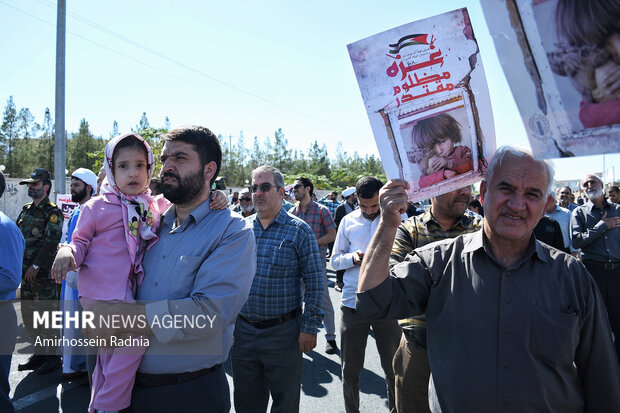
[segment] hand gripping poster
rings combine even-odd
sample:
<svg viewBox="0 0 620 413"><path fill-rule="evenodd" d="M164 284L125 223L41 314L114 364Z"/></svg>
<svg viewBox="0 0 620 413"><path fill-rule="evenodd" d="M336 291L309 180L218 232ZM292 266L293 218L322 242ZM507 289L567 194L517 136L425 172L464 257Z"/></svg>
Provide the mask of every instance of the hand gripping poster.
<svg viewBox="0 0 620 413"><path fill-rule="evenodd" d="M499 58L525 125L532 149L537 158L555 158L620 152L620 0L481 0L486 20L494 40Z"/></svg>
<svg viewBox="0 0 620 413"><path fill-rule="evenodd" d="M457 189L480 180L495 149L495 138L490 99L478 47L467 11L464 8L394 28L348 45L349 53L387 177L407 180L410 185L409 200L417 201Z"/></svg>

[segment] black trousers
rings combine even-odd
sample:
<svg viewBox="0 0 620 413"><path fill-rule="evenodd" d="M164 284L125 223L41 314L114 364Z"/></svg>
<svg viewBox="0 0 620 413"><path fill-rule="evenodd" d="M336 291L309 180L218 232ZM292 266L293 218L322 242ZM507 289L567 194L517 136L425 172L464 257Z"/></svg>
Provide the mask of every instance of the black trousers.
<svg viewBox="0 0 620 413"><path fill-rule="evenodd" d="M152 387L133 386L131 406L121 412L125 413L160 413L181 412L193 413L205 412L222 413L229 412L231 407L230 400L229 385L223 367L220 365L211 372L184 382L168 385Z"/></svg>
<svg viewBox="0 0 620 413"><path fill-rule="evenodd" d="M611 329L614 334L616 352L620 361L620 266L612 269L608 269L604 268L604 264L600 264L590 261L583 260L584 265L593 277L600 291L607 309Z"/></svg>

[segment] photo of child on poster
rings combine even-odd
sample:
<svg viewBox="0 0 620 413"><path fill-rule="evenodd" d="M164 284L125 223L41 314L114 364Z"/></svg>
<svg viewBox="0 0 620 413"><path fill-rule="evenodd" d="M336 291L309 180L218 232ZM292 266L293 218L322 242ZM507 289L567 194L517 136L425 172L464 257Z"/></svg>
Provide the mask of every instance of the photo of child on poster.
<svg viewBox="0 0 620 413"><path fill-rule="evenodd" d="M583 128L591 128L616 124L620 124L620 0L593 0L585 1L563 0L539 0L533 5L534 15L540 31L546 35L543 40L550 66L554 74L569 78L572 86L579 94L578 118ZM550 29L548 16L551 12L555 33L545 33L542 29ZM555 40L552 45L548 45L551 39Z"/></svg>
<svg viewBox="0 0 620 413"><path fill-rule="evenodd" d="M392 29L348 45L350 55L387 178L401 178L410 182L409 199L414 202L454 190L480 180L495 149L495 138L490 100L477 44L466 9L460 9Z"/></svg>
<svg viewBox="0 0 620 413"><path fill-rule="evenodd" d="M413 147L411 151L407 151L408 160L417 164L421 174L418 185L423 188L464 173L473 170L473 163L471 145L463 145L463 135L460 124L453 115L446 113L439 114L417 120L411 127L411 134ZM470 142L468 129L466 131L466 142ZM408 128L407 123L400 128L403 129Z"/></svg>
<svg viewBox="0 0 620 413"><path fill-rule="evenodd" d="M539 158L553 158L592 155L620 151L620 0L510 0L503 2L492 0L481 0L481 4L505 74L522 117L534 154Z"/></svg>

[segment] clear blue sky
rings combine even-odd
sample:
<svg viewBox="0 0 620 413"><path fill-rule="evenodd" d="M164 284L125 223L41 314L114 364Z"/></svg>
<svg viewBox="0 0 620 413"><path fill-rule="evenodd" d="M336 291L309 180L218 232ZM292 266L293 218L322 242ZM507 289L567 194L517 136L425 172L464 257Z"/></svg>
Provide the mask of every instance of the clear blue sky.
<svg viewBox="0 0 620 413"><path fill-rule="evenodd" d="M66 129L77 132L80 119L86 118L94 134L108 138L114 120L118 121L122 133L138 124L142 112L146 112L152 126L162 127L167 115L173 127L189 124L199 124L211 128L215 133L232 136L233 144L242 130L249 148L255 135L262 140L282 127L291 147L305 151L312 140L325 143L332 158L339 140L347 153L378 154L346 48L347 44L399 25L462 7L468 8L479 45L491 95L498 145L513 144L529 146L523 125L495 52L479 2L475 0L422 2L418 1L323 1L303 2L279 0L264 2L242 0L231 2L206 0L170 1L147 0L126 1L110 0L103 2L67 0ZM2 64L0 68L0 103L3 108L9 96L13 96L18 107L28 107L40 123L46 106L54 110L54 91L56 2L49 0L0 0L0 28ZM557 179L578 178L589 172L603 170L603 156L556 160ZM616 180L620 179L620 154L605 156L606 168L615 167Z"/></svg>

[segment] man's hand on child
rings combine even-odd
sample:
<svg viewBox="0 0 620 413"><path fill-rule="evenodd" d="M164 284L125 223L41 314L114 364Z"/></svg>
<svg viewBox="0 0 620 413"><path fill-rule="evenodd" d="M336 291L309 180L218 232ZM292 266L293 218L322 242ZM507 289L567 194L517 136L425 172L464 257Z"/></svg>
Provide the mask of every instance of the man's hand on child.
<svg viewBox="0 0 620 413"><path fill-rule="evenodd" d="M106 320L109 322L103 323L104 322L95 323L97 328L93 329L88 327L82 329L83 335L88 338L105 338L106 340L112 337L123 339L141 336L149 336L152 332L147 322L142 322L147 320L145 305L132 303L116 302L96 301L89 310L95 314L95 320ZM119 320L122 318L135 321L132 323L114 323L109 320Z"/></svg>
<svg viewBox="0 0 620 413"><path fill-rule="evenodd" d="M76 265L75 260L73 256L71 248L67 246L62 246L58 251L51 268L51 274L55 281L59 284L66 278L66 275L70 268L76 269Z"/></svg>
<svg viewBox="0 0 620 413"><path fill-rule="evenodd" d="M219 190L214 190L211 195L210 208L213 210L222 210L227 208L228 206L228 200L227 196L224 192Z"/></svg>

